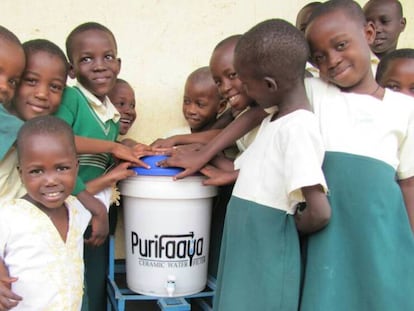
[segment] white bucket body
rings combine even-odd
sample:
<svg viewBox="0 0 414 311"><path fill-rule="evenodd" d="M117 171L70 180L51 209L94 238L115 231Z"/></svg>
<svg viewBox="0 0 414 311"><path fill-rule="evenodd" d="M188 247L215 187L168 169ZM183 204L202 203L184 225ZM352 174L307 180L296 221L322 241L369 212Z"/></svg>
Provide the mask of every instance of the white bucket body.
<svg viewBox="0 0 414 311"><path fill-rule="evenodd" d="M121 192L123 196L125 231L126 257L126 269L127 285L132 291L147 295L164 297L169 296L173 297L193 294L201 291L205 288L207 280L208 255L212 200L216 193L216 188L201 185L203 177L199 176L188 177L182 180L173 181L172 177L156 176L138 176L129 178L121 183Z"/></svg>

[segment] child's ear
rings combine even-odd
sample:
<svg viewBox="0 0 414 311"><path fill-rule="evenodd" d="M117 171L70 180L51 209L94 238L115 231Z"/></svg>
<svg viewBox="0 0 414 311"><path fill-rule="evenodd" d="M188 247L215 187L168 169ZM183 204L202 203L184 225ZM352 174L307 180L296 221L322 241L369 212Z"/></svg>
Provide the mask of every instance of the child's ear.
<svg viewBox="0 0 414 311"><path fill-rule="evenodd" d="M74 67L71 62L70 64L69 62L69 69L68 74L71 79L75 79L76 75L75 74Z"/></svg>
<svg viewBox="0 0 414 311"><path fill-rule="evenodd" d="M369 45L371 45L374 41L376 35L375 26L373 22L369 21L368 21L364 28L365 36Z"/></svg>
<svg viewBox="0 0 414 311"><path fill-rule="evenodd" d="M121 69L121 58L117 58L118 64L118 75Z"/></svg>
<svg viewBox="0 0 414 311"><path fill-rule="evenodd" d="M264 82L265 80L266 85L270 92L276 92L278 89L278 85L274 78L270 77L264 77Z"/></svg>
<svg viewBox="0 0 414 311"><path fill-rule="evenodd" d="M405 30L406 24L406 18L404 17L402 17L400 21L400 28L401 26L400 32L403 32Z"/></svg>

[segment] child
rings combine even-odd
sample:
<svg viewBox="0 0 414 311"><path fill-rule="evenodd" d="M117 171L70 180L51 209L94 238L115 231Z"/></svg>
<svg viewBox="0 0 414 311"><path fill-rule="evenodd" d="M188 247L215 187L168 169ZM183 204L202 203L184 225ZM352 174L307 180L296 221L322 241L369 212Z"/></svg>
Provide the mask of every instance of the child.
<svg viewBox="0 0 414 311"><path fill-rule="evenodd" d="M301 32L305 33L306 28L310 17L313 11L321 2L311 2L302 7L298 13L296 19L296 28L298 28Z"/></svg>
<svg viewBox="0 0 414 311"><path fill-rule="evenodd" d="M58 109L66 82L68 69L66 57L61 49L53 43L47 40L41 39L27 41L22 45L26 56L26 66L14 99L9 107L9 112L20 117L21 120L26 121L37 116L52 114ZM108 231L107 214L105 206L85 191L77 193L78 198L93 215L92 221L93 233L86 242L92 245L98 245L103 243ZM19 198L26 192L19 179L15 184L20 186L20 193L12 198ZM18 133L16 129L14 136Z"/></svg>
<svg viewBox="0 0 414 311"><path fill-rule="evenodd" d="M116 81L115 85L112 89L108 94L108 97L120 114L119 124L119 135L126 135L129 130L132 126L137 116L135 108L135 96L134 91L127 81L119 78Z"/></svg>
<svg viewBox="0 0 414 311"><path fill-rule="evenodd" d="M282 20L268 20L257 25L247 32L238 42L234 57L234 65L249 97L253 98L264 110L278 105L278 111L264 119L254 142L235 162L235 168L239 169L238 177L228 206L223 237L216 294L214 301L214 310L297 310L299 301L300 273L300 260L299 241L294 216L298 202L307 201L308 208L298 220L298 229L308 232L321 229L329 221L330 209L325 193L326 185L321 167L324 154L324 150L315 116L311 113L304 86L304 78L305 64L308 58L308 48L302 33L292 25Z"/></svg>
<svg viewBox="0 0 414 311"><path fill-rule="evenodd" d="M296 28L298 28L301 32L305 33L306 28L310 17L313 11L321 2L312 2L307 4L303 7L301 9L298 13L296 19ZM306 68L305 77L313 77L311 76L319 77L319 71L313 65L308 62L307 61Z"/></svg>
<svg viewBox="0 0 414 311"><path fill-rule="evenodd" d="M107 96L115 85L120 68L120 60L117 56L117 47L115 39L111 31L104 26L97 23L89 22L78 26L67 36L66 45L67 54L70 64L69 76L77 79L76 87L66 88L63 95L61 104L56 115L70 124L76 135L101 140L98 144L89 140L80 140L76 137L76 144L79 154L79 178L74 193L86 189L86 183L93 179L103 175L111 160L109 153L114 146L119 147L115 141L118 134L118 126L119 114ZM84 302L84 311L89 303L89 311L100 311L106 309L107 244L100 247L96 248L85 247L85 275L87 298ZM109 202L105 203L109 206Z"/></svg>
<svg viewBox="0 0 414 311"><path fill-rule="evenodd" d="M314 79L307 81L307 91L318 119L326 150L323 169L330 189L329 201L332 207L332 219L326 229L309 237L307 259L300 311L399 310L412 310L414 306L412 291L414 284L414 268L411 261L414 256L414 161L414 107L412 99L402 94L383 88L376 83L371 70L369 45L374 42L375 30L372 24L366 21L361 7L354 1L333 0L321 4L312 15L306 31L313 61L328 79L329 83Z"/></svg>
<svg viewBox="0 0 414 311"><path fill-rule="evenodd" d="M6 201L24 194L16 168L17 156L13 146L15 141L17 132L23 122L16 117L10 114L7 110L14 95L15 90L20 82L20 78L25 66L25 57L23 49L19 40L14 34L0 25L0 116L2 124L0 131L1 138L0 151L0 205L3 200Z"/></svg>
<svg viewBox="0 0 414 311"><path fill-rule="evenodd" d="M414 49L410 49L399 49L391 52L384 56L379 63L376 75L376 81L382 86L414 97Z"/></svg>
<svg viewBox="0 0 414 311"><path fill-rule="evenodd" d="M221 130L216 130L208 131L214 128L217 121L217 117L222 113L226 107L226 102L221 99L216 86L213 80L209 67L200 67L194 71L188 76L185 84L182 109L185 120L186 119L188 126L174 129L167 134L165 139L158 139L152 143L152 146L166 148L179 145L190 144L202 144L207 142L210 137L210 132L213 136ZM209 131L209 134L189 135L188 134L200 133Z"/></svg>
<svg viewBox="0 0 414 311"><path fill-rule="evenodd" d="M223 112L225 108L225 102L221 101L221 99L216 86L213 80L209 67L201 67L191 73L187 78L184 89L183 104L182 108L184 116L190 128L191 133L195 133L205 131L211 129L217 120L217 116Z"/></svg>
<svg viewBox="0 0 414 311"><path fill-rule="evenodd" d="M369 0L363 8L365 16L368 22L374 23L376 33L374 41L370 45L372 52L380 59L385 55L397 48L399 36L404 31L406 24L406 20L403 16L403 11L401 3L397 0Z"/></svg>
<svg viewBox="0 0 414 311"><path fill-rule="evenodd" d="M28 193L23 197L0 206L0 256L9 270L11 276L15 276L12 290L22 298L14 302L14 310L80 310L83 284L83 233L91 217L90 213L74 198L70 196L75 184L78 168L73 134L71 128L60 119L50 116L45 116L32 119L24 124L18 134L17 143L19 164L18 169L23 183Z"/></svg>

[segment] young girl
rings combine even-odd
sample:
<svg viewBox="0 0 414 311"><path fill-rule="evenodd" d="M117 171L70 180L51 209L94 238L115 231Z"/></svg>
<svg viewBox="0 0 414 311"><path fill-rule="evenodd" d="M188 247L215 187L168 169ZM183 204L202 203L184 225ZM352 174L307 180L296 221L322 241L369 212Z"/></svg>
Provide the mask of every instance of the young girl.
<svg viewBox="0 0 414 311"><path fill-rule="evenodd" d="M315 116L311 113L303 82L306 62L308 58L308 48L301 32L292 25L282 20L270 20L259 24L244 34L237 45L234 56L235 68L248 96L252 98L264 109L273 111L262 123L255 140L249 147L235 162L235 168L239 169L238 176L227 210L221 250L216 295L214 301L214 310L221 311L246 310L276 310L293 311L298 309L301 266L300 259L299 240L294 216L298 203L306 201L307 207L296 219L299 230L308 233L322 229L327 223L330 216L330 208L325 194L326 185L321 167L324 154L324 149Z"/></svg>
<svg viewBox="0 0 414 311"><path fill-rule="evenodd" d="M71 195L75 185L78 168L74 138L71 128L63 121L51 116L45 116L32 119L24 124L19 133L17 140L19 173L28 193L25 196L0 206L0 254L12 277L12 291L22 298L12 310L80 310L83 288L83 234L92 215ZM7 279L7 275L2 274L0 279ZM4 273L5 269L0 269Z"/></svg>
<svg viewBox="0 0 414 311"><path fill-rule="evenodd" d="M371 69L369 44L373 42L375 33L372 23L367 22L359 5L352 1L328 1L316 9L306 31L306 37L310 45L313 61L330 83L315 79L307 81L308 94L317 116L327 152L323 167L330 191L329 200L332 207L332 217L329 226L324 230L311 236L309 240L301 307L301 311L398 310L414 310L414 267L412 263L414 256L414 239L412 231L414 227L414 105L409 97L379 86L374 79Z"/></svg>

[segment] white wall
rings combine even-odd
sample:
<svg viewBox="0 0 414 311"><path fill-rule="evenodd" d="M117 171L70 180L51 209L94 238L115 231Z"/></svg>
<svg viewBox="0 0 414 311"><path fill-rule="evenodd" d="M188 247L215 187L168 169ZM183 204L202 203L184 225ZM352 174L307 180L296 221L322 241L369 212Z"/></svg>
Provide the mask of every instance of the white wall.
<svg viewBox="0 0 414 311"><path fill-rule="evenodd" d="M181 101L183 86L187 75L196 68L207 64L213 47L222 39L230 35L244 32L257 23L265 19L277 17L293 22L299 9L310 1L296 0L289 1L279 0L119 0L72 0L62 1L40 0L36 1L16 0L1 0L0 8L1 24L13 31L23 41L36 38L47 38L63 48L66 36L77 25L87 21L96 21L102 23L111 29L117 38L122 65L120 77L128 80L136 91L138 118L129 136L145 143L149 143L170 129L184 124L181 113ZM402 0L408 23L407 28L400 40L400 47L414 47L414 0ZM359 1L362 5L367 1Z"/></svg>

